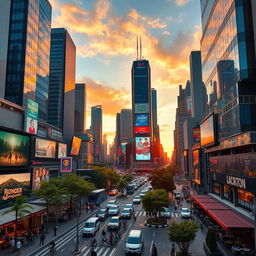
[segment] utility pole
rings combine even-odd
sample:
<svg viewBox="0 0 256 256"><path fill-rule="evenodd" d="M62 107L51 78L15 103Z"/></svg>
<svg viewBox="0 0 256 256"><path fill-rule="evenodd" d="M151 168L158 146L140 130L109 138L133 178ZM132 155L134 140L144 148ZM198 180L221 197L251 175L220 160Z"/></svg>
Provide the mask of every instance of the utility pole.
<svg viewBox="0 0 256 256"><path fill-rule="evenodd" d="M79 246L79 221L78 206L78 201L76 201L76 215L77 219L76 228L76 247L74 253L74 255L80 255Z"/></svg>

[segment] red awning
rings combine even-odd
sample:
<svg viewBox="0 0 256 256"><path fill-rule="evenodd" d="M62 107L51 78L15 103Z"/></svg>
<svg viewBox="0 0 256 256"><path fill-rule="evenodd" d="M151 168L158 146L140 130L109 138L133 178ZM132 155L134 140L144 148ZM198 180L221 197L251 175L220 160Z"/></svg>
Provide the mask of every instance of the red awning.
<svg viewBox="0 0 256 256"><path fill-rule="evenodd" d="M209 210L208 213L211 217L225 229L232 228L249 228L253 229L254 227L253 223L247 220L234 212L235 211L229 210Z"/></svg>
<svg viewBox="0 0 256 256"><path fill-rule="evenodd" d="M201 202L200 205L205 211L212 210L229 210L229 208L223 204L219 203L215 201L216 202Z"/></svg>

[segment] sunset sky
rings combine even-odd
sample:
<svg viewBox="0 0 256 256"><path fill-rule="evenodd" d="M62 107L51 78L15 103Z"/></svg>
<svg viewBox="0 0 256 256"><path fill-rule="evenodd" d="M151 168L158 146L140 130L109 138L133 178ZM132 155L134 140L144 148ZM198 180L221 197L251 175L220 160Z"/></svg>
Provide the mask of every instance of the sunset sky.
<svg viewBox="0 0 256 256"><path fill-rule="evenodd" d="M160 127L162 144L170 157L173 147L173 133L175 117L176 101L179 83L184 85L189 78L189 55L192 50L199 50L199 44L201 32L200 5L200 0L69 0L50 0L53 7L53 14L52 27L64 27L68 29L77 47L77 61L76 74L77 82L84 82L88 85L87 98L87 129L90 125L90 109L92 105L102 104L104 113L103 124L103 133L108 134L108 142L112 142L115 130L115 115L122 108L131 108L131 70L132 62L136 57L136 36L141 34L143 46L143 56L150 62L152 75L152 88L156 88L158 93L158 120Z"/></svg>

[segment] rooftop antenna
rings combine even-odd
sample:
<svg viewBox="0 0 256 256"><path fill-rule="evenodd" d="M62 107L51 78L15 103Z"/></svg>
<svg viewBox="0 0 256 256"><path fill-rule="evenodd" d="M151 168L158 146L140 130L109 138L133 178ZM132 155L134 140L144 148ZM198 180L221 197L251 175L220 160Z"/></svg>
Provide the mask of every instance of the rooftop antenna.
<svg viewBox="0 0 256 256"><path fill-rule="evenodd" d="M139 52L138 47L138 34L137 36L137 59L135 60L138 60L138 53L139 55L138 50Z"/></svg>
<svg viewBox="0 0 256 256"><path fill-rule="evenodd" d="M142 60L142 46L141 35L140 38L140 60Z"/></svg>

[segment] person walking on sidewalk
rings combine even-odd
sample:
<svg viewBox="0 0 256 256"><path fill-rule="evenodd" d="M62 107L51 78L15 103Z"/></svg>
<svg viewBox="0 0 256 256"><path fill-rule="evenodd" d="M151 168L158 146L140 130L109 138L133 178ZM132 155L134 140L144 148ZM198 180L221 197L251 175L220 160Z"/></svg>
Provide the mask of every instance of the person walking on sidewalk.
<svg viewBox="0 0 256 256"><path fill-rule="evenodd" d="M16 256L21 255L20 248L21 250L21 242L18 240L16 244L17 254L18 255Z"/></svg>
<svg viewBox="0 0 256 256"><path fill-rule="evenodd" d="M154 245L156 244L153 244L152 249L152 256L157 256L158 255L156 246Z"/></svg>
<svg viewBox="0 0 256 256"><path fill-rule="evenodd" d="M171 256L175 256L175 245L176 244L172 243Z"/></svg>
<svg viewBox="0 0 256 256"><path fill-rule="evenodd" d="M45 237L44 233L43 235L42 233L40 236L40 245L44 245Z"/></svg>
<svg viewBox="0 0 256 256"><path fill-rule="evenodd" d="M54 236L58 235L57 234L57 231L58 227L56 224L54 227Z"/></svg>

